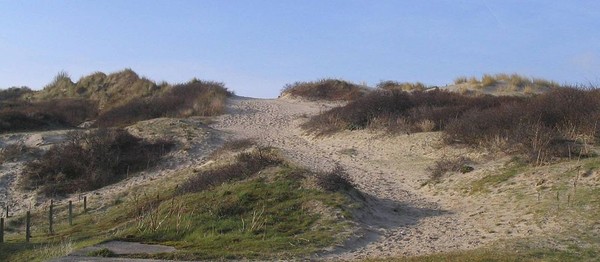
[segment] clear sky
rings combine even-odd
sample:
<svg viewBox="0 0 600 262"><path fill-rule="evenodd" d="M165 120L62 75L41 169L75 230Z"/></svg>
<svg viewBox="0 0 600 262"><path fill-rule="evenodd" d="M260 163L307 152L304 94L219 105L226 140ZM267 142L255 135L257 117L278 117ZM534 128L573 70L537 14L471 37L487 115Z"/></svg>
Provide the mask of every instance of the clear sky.
<svg viewBox="0 0 600 262"><path fill-rule="evenodd" d="M131 0L31 1L0 0L0 87L23 86L41 90L60 71L68 72L74 81L95 71L111 73L128 67L155 81L183 82L195 77L202 79L220 81L240 95L258 97L275 97L286 83L332 77L374 85L382 80L420 81L430 85L446 85L458 76L480 76L484 73L515 73L573 84L600 83L600 1L518 0L391 1L379 0L358 1L344 0L283 0L261 1L257 0L135 1Z"/></svg>

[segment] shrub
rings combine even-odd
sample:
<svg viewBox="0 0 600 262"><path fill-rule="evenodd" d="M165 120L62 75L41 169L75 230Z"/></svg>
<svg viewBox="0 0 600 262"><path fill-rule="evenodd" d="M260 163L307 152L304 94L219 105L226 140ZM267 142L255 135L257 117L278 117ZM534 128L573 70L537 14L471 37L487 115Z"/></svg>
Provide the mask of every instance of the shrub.
<svg viewBox="0 0 600 262"><path fill-rule="evenodd" d="M40 188L42 192L48 195L59 195L81 191L93 190L118 181L130 172L135 172L143 170L157 162L159 158L170 150L174 145L171 141L161 140L150 142L133 136L126 131L121 129L112 130L104 129L99 129L88 133L78 131L69 133L68 138L64 143L53 146L38 160L29 162L25 168L23 186L30 189Z"/></svg>
<svg viewBox="0 0 600 262"><path fill-rule="evenodd" d="M378 127L384 127L392 132L435 131L442 130L447 124L471 109L483 109L499 105L502 101L516 100L520 98L508 97L495 98L490 96L470 97L443 90L433 90L426 92L405 92L397 90L386 91L382 90L376 90L363 97L351 102L344 106L335 108L313 117L301 126L309 131L320 135L327 134L343 130L351 130L362 129L373 126Z"/></svg>
<svg viewBox="0 0 600 262"><path fill-rule="evenodd" d="M389 90L412 91L423 91L427 88L426 85L420 82L412 83L405 82L387 81L383 81L383 82L378 83L377 88L385 90Z"/></svg>
<svg viewBox="0 0 600 262"><path fill-rule="evenodd" d="M341 80L333 79L324 79L312 82L296 82L292 84L287 84L283 89L281 93L282 96L288 94L295 97L300 97L312 100L349 101L354 100L365 95L369 91L365 87Z"/></svg>
<svg viewBox="0 0 600 262"><path fill-rule="evenodd" d="M443 158L437 161L431 166L427 167L427 171L430 175L430 179L436 181L442 178L446 173L451 172L456 172L467 173L472 171L475 169L469 164L473 163L471 159L464 157L460 157L452 159Z"/></svg>
<svg viewBox="0 0 600 262"><path fill-rule="evenodd" d="M549 161L555 157L566 157L572 155L589 155L586 144L595 143L600 134L597 127L600 120L600 92L596 90L587 91L573 88L560 88L544 94L522 100L518 100L481 110L471 110L447 126L444 131L444 136L447 143L459 143L477 146L491 147L495 145L501 145L501 150L523 153L528 155L530 161L539 164Z"/></svg>
<svg viewBox="0 0 600 262"><path fill-rule="evenodd" d="M484 96L472 97L441 90L433 90L426 92L411 92L376 90L343 106L332 109L315 116L301 126L305 129L319 135L325 135L344 130L352 130L368 128L384 129L392 133L434 131L443 131L445 143L452 144L458 143L513 153L525 154L532 163L542 164L555 158L594 155L588 145L596 143L600 135L598 125L600 121L600 90L586 90L574 88L556 88L546 93L531 97L506 97Z"/></svg>
<svg viewBox="0 0 600 262"><path fill-rule="evenodd" d="M21 142L17 142L19 143L9 144L2 148L0 152L0 163L10 161L17 161L27 156L35 156L40 153L40 149L32 148L27 146Z"/></svg>
<svg viewBox="0 0 600 262"><path fill-rule="evenodd" d="M89 100L75 99L55 99L47 101L35 102L16 101L9 104L4 104L0 111L0 133L9 132L39 130L70 127L74 127L86 121L94 118L97 114L97 107L95 103Z"/></svg>
<svg viewBox="0 0 600 262"><path fill-rule="evenodd" d="M12 88L4 89L0 90L0 102L11 101L20 100L23 96L32 94L33 92L34 91L27 87L10 87Z"/></svg>
<svg viewBox="0 0 600 262"><path fill-rule="evenodd" d="M271 150L264 148L259 148L251 152L244 152L237 155L234 162L230 164L212 169L202 171L182 184L178 188L178 193L181 194L203 191L213 187L224 183L246 179L252 176L259 171L271 166L275 166L283 163L283 160Z"/></svg>
<svg viewBox="0 0 600 262"><path fill-rule="evenodd" d="M332 192L343 191L349 191L355 188L355 186L352 180L346 172L341 166L337 166L332 170L325 173L320 173L316 175L316 180L317 186L321 188L326 191Z"/></svg>
<svg viewBox="0 0 600 262"><path fill-rule="evenodd" d="M222 113L225 107L225 99L233 94L220 83L207 81L194 80L185 84L176 85L168 92L160 96L148 98L137 98L131 99L128 103L111 109L100 114L95 124L101 127L122 126L144 120L161 117L186 117L194 115L197 116L214 116Z"/></svg>

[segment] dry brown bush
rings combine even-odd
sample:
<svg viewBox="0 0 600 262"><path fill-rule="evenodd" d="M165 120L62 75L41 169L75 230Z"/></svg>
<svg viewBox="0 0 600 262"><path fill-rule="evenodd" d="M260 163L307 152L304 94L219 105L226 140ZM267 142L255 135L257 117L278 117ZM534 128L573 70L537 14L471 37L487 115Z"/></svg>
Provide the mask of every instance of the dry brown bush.
<svg viewBox="0 0 600 262"><path fill-rule="evenodd" d="M295 97L299 97L312 100L352 101L365 95L369 90L363 86L357 85L343 80L333 79L323 79L318 81L308 82L296 82L292 84L287 84L283 89L281 93L284 95L288 94Z"/></svg>
<svg viewBox="0 0 600 262"><path fill-rule="evenodd" d="M178 117L199 116L212 116L220 114L224 111L226 98L233 94L220 83L207 81L193 80L189 83L174 86L170 91L160 96L148 98L136 98L123 105L111 109L100 114L95 124L101 127L124 126L138 121L161 117Z"/></svg>
<svg viewBox="0 0 600 262"><path fill-rule="evenodd" d="M0 133L22 131L43 130L70 127L74 127L86 121L94 118L97 114L96 103L90 100L74 99L55 99L53 100L36 102L16 101L2 104L0 111Z"/></svg>
<svg viewBox="0 0 600 262"><path fill-rule="evenodd" d="M351 178L342 167L338 165L332 170L328 172L316 174L316 183L318 187L326 191L332 192L343 191L349 191L355 189L355 185Z"/></svg>
<svg viewBox="0 0 600 262"><path fill-rule="evenodd" d="M168 140L147 141L133 136L124 130L119 129L113 130L99 129L87 133L79 131L69 133L68 138L64 143L55 145L38 160L28 162L25 168L22 186L29 189L39 188L47 195L59 195L96 189L123 179L127 174L143 170L156 164L160 157L172 149L174 144Z"/></svg>

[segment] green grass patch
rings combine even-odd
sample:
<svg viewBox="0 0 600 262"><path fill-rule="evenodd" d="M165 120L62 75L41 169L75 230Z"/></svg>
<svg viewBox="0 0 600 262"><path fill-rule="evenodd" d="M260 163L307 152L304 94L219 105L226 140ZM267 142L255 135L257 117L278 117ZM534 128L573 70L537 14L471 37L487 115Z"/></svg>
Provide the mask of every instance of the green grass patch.
<svg viewBox="0 0 600 262"><path fill-rule="evenodd" d="M123 235L129 240L163 243L177 247L179 251L172 254L154 255L153 258L174 259L266 258L282 258L293 257L313 253L336 242L336 236L348 225L333 218L326 218L316 210L314 205L328 207L345 205L346 199L342 193L328 193L318 190L302 188L301 181L277 172L272 178L257 178L247 181L219 186L209 191L188 194L160 203L156 209L141 213L135 227L130 227Z"/></svg>
<svg viewBox="0 0 600 262"><path fill-rule="evenodd" d="M138 241L145 243L156 243L175 247L177 251L169 254L147 255L134 255L133 257L192 260L205 259L270 259L297 258L306 256L342 241L348 236L350 227L349 218L351 206L348 189L329 191L316 187L306 186L308 179L315 175L307 170L290 167L284 163L274 167L269 167L244 180L225 183L200 192L176 193L174 189L157 188L132 190L128 195L118 197L119 201L108 201L103 207L91 208L87 214L76 213L73 226L68 225L64 209L56 207L55 234L47 235L47 212L37 212L33 214L32 243L24 243L24 222L20 217L11 217L11 231L6 235L7 243L0 245L0 261L41 261L65 255L74 250L112 240Z"/></svg>
<svg viewBox="0 0 600 262"><path fill-rule="evenodd" d="M478 180L471 182L470 186L471 188L471 194L482 193L489 193L491 187L498 185L514 177L518 174L523 172L527 167L520 163L516 163L510 167L504 170L499 174L490 174Z"/></svg>

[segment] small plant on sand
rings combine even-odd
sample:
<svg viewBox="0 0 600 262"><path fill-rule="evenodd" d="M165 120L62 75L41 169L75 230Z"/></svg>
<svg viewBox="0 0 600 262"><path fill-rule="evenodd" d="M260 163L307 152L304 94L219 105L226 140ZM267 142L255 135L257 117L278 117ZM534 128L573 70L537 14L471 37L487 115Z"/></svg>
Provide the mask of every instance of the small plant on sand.
<svg viewBox="0 0 600 262"><path fill-rule="evenodd" d="M346 172L342 167L338 165L332 170L328 172L324 173L320 173L316 175L317 180L316 181L318 186L324 190L330 192L343 191L347 191L351 190L355 188L355 186L352 180Z"/></svg>
<svg viewBox="0 0 600 262"><path fill-rule="evenodd" d="M434 181L440 180L443 176L449 172L456 172L467 173L472 171L475 169L471 166L472 164L472 160L466 157L458 157L456 158L443 158L439 160L435 161L435 163L427 168L427 171L430 175L430 179Z"/></svg>

